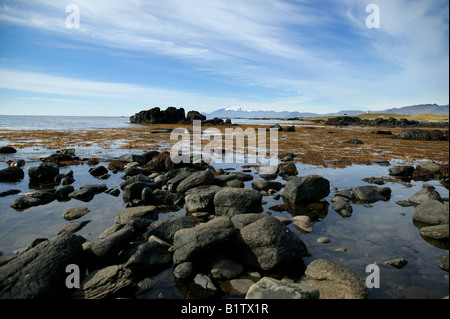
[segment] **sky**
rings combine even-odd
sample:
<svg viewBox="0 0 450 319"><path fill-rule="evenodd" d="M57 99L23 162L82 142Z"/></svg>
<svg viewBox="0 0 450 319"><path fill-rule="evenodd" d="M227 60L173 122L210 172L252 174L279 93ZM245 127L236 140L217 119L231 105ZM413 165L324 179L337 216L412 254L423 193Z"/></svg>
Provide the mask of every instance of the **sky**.
<svg viewBox="0 0 450 319"><path fill-rule="evenodd" d="M164 109L171 106L208 113L218 109L238 106L260 110L311 112L323 114L343 110L376 110L420 104L434 103L445 105L449 103L449 4L446 0L179 0L0 0L0 115L92 115L129 116L141 110L157 107Z"/></svg>

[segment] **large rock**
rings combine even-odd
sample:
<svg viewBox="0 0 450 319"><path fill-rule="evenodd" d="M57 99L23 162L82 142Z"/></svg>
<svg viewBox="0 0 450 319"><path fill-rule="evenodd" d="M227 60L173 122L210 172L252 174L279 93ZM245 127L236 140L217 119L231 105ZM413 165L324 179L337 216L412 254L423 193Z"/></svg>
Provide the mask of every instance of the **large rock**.
<svg viewBox="0 0 450 319"><path fill-rule="evenodd" d="M311 262L308 266L305 272L306 278L300 282L304 284L316 288L320 291L320 299L365 299L368 295L368 291L364 279L347 267L324 259L318 259Z"/></svg>
<svg viewBox="0 0 450 319"><path fill-rule="evenodd" d="M124 203L131 202L136 199L141 199L142 197L143 190L146 188L150 188L151 189L152 184L149 184L140 182L136 182L131 184L130 184L124 188L123 193L123 199Z"/></svg>
<svg viewBox="0 0 450 319"><path fill-rule="evenodd" d="M90 248L93 258L95 262L103 263L108 261L114 259L118 254L132 239L134 235L134 230L130 227L125 227L121 229L93 244Z"/></svg>
<svg viewBox="0 0 450 319"><path fill-rule="evenodd" d="M221 216L233 216L238 214L259 213L263 211L262 204L262 195L258 191L250 189L245 189L226 187L215 194L214 198L215 214Z"/></svg>
<svg viewBox="0 0 450 319"><path fill-rule="evenodd" d="M186 228L192 228L197 225L191 218L184 216L169 216L169 217L162 219L152 223L148 228L147 232L143 235L146 240L152 235L172 244L174 239L174 235L178 230Z"/></svg>
<svg viewBox="0 0 450 319"><path fill-rule="evenodd" d="M416 207L415 212L413 216L414 221L431 225L440 225L449 223L449 207L448 203L444 204L439 201L431 199L423 202L418 206Z"/></svg>
<svg viewBox="0 0 450 319"><path fill-rule="evenodd" d="M142 165L146 164L148 162L146 157L143 155L126 154L121 156L120 156L118 160L121 161L128 163L131 163L136 162Z"/></svg>
<svg viewBox="0 0 450 319"><path fill-rule="evenodd" d="M280 221L274 217L270 216L266 216L247 225L240 230L239 246L236 253L243 264L266 271L271 270L276 270L282 268L297 268L299 271L303 265L302 257L306 255L307 251L306 247L299 237L296 235Z"/></svg>
<svg viewBox="0 0 450 319"><path fill-rule="evenodd" d="M53 182L55 178L59 173L59 168L56 164L52 163L43 163L36 167L32 167L28 169L28 174L30 179L30 183L44 183Z"/></svg>
<svg viewBox="0 0 450 319"><path fill-rule="evenodd" d="M422 190L418 192L411 196L408 200L414 205L419 205L424 202L429 200L433 200L442 201L440 194L436 191L434 187L430 185L431 186L424 186Z"/></svg>
<svg viewBox="0 0 450 319"><path fill-rule="evenodd" d="M416 128L412 129L406 129L401 132L399 136L399 138L404 139L415 140L438 141L447 141L449 140L449 136L448 131L440 130L424 130Z"/></svg>
<svg viewBox="0 0 450 319"><path fill-rule="evenodd" d="M156 206L140 206L134 207L127 208L117 213L114 221L118 224L131 224L135 220L145 220L150 222L158 219L158 212Z"/></svg>
<svg viewBox="0 0 450 319"><path fill-rule="evenodd" d="M186 209L190 212L214 212L214 198L215 194L221 190L222 188L213 184L212 186L205 188L197 188L191 189L186 192L185 200L186 204Z"/></svg>
<svg viewBox="0 0 450 319"><path fill-rule="evenodd" d="M356 200L357 201L367 203L372 203L376 202L380 200L386 200L390 197L391 193L391 189L387 187L380 187L369 185L365 186L363 186L352 188L352 192Z"/></svg>
<svg viewBox="0 0 450 319"><path fill-rule="evenodd" d="M283 186L280 182L274 181L260 180L256 180L252 182L252 188L259 191L263 190L264 191L268 191L269 189L273 189L279 191Z"/></svg>
<svg viewBox="0 0 450 319"><path fill-rule="evenodd" d="M208 170L192 173L192 174L181 181L176 189L178 193L183 193L192 188L205 185L210 185L214 184L214 174L211 169L206 169Z"/></svg>
<svg viewBox="0 0 450 319"><path fill-rule="evenodd" d="M139 246L137 250L130 258L126 264L126 267L131 269L135 272L140 273L153 273L162 269L168 266L172 263L172 253L169 252L167 246L161 244L155 241L145 243Z"/></svg>
<svg viewBox="0 0 450 319"><path fill-rule="evenodd" d="M293 283L280 281L273 278L268 277L264 277L256 283L251 286L247 292L245 299L318 299L320 295L319 290L315 288L303 284L297 283Z"/></svg>
<svg viewBox="0 0 450 319"><path fill-rule="evenodd" d="M302 177L295 177L290 180L285 186L282 196L284 200L293 203L298 203L309 202L319 200L329 195L330 191L330 184L328 180L320 176L316 175L309 175Z"/></svg>
<svg viewBox="0 0 450 319"><path fill-rule="evenodd" d="M106 185L104 184L95 184L91 185L87 185L81 186L79 190L74 191L68 194L68 197L71 198L77 199L86 202L88 202L93 199L95 195L99 194L107 190L108 189Z"/></svg>
<svg viewBox="0 0 450 319"><path fill-rule="evenodd" d="M414 171L415 170L413 166L396 166L388 169L389 173L389 175L393 176L404 177L411 177Z"/></svg>
<svg viewBox="0 0 450 319"><path fill-rule="evenodd" d="M208 222L192 228L181 229L175 233L173 245L175 250L174 252L173 259L174 263L177 264L187 261L191 261L196 258L208 256L216 248L225 242L229 241L236 231L229 217L218 217Z"/></svg>
<svg viewBox="0 0 450 319"><path fill-rule="evenodd" d="M153 124L175 124L181 120L185 120L185 110L182 108L178 109L174 107L169 107L163 112L158 106L149 110L139 112L134 115L130 117L130 122L138 124L144 123Z"/></svg>
<svg viewBox="0 0 450 319"><path fill-rule="evenodd" d="M17 182L23 179L24 177L24 173L22 169L14 166L15 167L10 167L0 170L0 182Z"/></svg>
<svg viewBox="0 0 450 319"><path fill-rule="evenodd" d="M82 245L84 238L71 234L63 234L50 241L44 241L33 248L20 255L16 258L0 268L0 299L7 299L62 298L67 296L70 290L66 288L65 281L67 276L66 269L67 265L72 264L76 264L81 267L84 266L80 263L83 259L83 252Z"/></svg>
<svg viewBox="0 0 450 319"><path fill-rule="evenodd" d="M131 270L126 268L122 265L113 265L102 269L94 271L87 276L80 284L80 289L75 289L71 297L78 299L109 299L121 297L132 297L136 287L133 280L133 275Z"/></svg>

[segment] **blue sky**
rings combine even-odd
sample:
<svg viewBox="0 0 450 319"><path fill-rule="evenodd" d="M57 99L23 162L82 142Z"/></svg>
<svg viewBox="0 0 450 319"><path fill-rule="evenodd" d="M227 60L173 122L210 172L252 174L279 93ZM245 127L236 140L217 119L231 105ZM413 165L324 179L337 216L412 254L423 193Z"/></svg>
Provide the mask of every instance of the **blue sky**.
<svg viewBox="0 0 450 319"><path fill-rule="evenodd" d="M351 109L376 110L426 103L449 104L449 6L447 0L157 0L106 1L94 0L0 0L0 114L59 115L131 115L146 108L174 106L204 112L235 106L264 110L293 111L324 113ZM366 28L366 6L375 3L380 9L380 28ZM66 7L72 4L79 8L80 28L67 28L66 20L72 12L66 12Z"/></svg>

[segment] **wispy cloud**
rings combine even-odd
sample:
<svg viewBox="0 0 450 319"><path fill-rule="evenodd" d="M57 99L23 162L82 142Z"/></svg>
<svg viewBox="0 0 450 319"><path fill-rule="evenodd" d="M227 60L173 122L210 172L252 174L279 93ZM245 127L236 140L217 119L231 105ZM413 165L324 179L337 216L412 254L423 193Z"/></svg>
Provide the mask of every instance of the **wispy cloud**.
<svg viewBox="0 0 450 319"><path fill-rule="evenodd" d="M122 83L84 79L46 74L45 68L35 73L3 68L3 74L10 71L11 78L1 83L5 88L50 94L81 96L95 98L127 94L140 101L151 96L168 97L170 101L178 100L172 95L191 96L188 100L193 101L197 98L217 105L229 102L233 105L266 103L267 107L284 102L295 107L339 107L383 107L388 103L396 103L448 101L448 3L443 0L428 1L414 0L376 0L381 10L381 29L370 30L365 27L366 5L375 2L370 0L325 0L321 1L305 0L290 1L280 0L240 0L218 1L213 0L117 1L94 1L82 0L68 1L36 0L32 2L23 0L8 2L0 0L0 23L29 28L67 40L63 42L49 41L48 45L55 49L66 47L79 48L80 52L98 50L101 54L115 56L133 54L143 60L153 61L156 56L169 60L165 66L170 67L172 61L183 63L184 72L192 74L207 74L208 81L217 77L217 83L239 86L248 90L248 94L222 91L217 94L206 92L195 94L172 88L150 87L144 83ZM80 7L81 29L69 29L65 28L66 6L72 2Z"/></svg>

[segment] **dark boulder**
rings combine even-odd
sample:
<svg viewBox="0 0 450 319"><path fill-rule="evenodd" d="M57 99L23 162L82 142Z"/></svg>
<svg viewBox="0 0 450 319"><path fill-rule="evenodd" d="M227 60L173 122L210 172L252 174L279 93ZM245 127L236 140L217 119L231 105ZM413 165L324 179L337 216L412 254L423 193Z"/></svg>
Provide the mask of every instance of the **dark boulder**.
<svg viewBox="0 0 450 319"><path fill-rule="evenodd" d="M285 186L282 196L284 200L292 203L296 203L309 202L319 200L329 195L330 191L330 184L328 180L320 176L316 175L309 175L302 177L295 177L290 180Z"/></svg>
<svg viewBox="0 0 450 319"><path fill-rule="evenodd" d="M0 154L12 154L17 152L18 151L14 148L9 146L2 146L4 147L0 147Z"/></svg>
<svg viewBox="0 0 450 319"><path fill-rule="evenodd" d="M296 268L299 272L303 265L302 257L308 253L305 244L285 225L274 217L270 216L264 216L240 229L239 245L236 248L238 257L243 264L265 271L274 270L286 267L289 268Z"/></svg>
<svg viewBox="0 0 450 319"><path fill-rule="evenodd" d="M449 137L448 130L447 131L441 130L424 130L416 128L412 129L406 129L401 132L398 137L402 139L414 140L437 141L449 141Z"/></svg>
<svg viewBox="0 0 450 319"><path fill-rule="evenodd" d="M16 258L0 268L0 298L24 299L45 298L55 298L60 299L68 296L70 290L65 286L66 278L69 274L66 271L66 267L71 264L76 264L82 268L83 252L82 244L84 240L82 237L71 234L63 234L50 241L44 241Z"/></svg>
<svg viewBox="0 0 450 319"><path fill-rule="evenodd" d="M36 167L32 167L28 169L28 174L30 178L30 183L44 183L53 182L55 178L59 173L59 166L53 163L43 163Z"/></svg>
<svg viewBox="0 0 450 319"><path fill-rule="evenodd" d="M24 177L24 173L22 169L18 167L9 167L4 169L0 170L0 182L17 182L23 179Z"/></svg>
<svg viewBox="0 0 450 319"><path fill-rule="evenodd" d="M185 110L182 108L178 109L174 107L169 107L164 111L159 108L160 107L156 107L149 110L139 112L129 118L131 123L140 124L144 123L149 124L174 124L180 121L185 119Z"/></svg>

